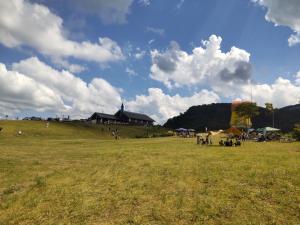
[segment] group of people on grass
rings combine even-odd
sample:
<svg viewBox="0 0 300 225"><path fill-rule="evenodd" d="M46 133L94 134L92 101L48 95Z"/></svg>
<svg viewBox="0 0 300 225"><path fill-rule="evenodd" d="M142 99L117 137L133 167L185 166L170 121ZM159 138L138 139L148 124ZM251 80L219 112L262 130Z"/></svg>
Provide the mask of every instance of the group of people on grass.
<svg viewBox="0 0 300 225"><path fill-rule="evenodd" d="M236 138L232 139L231 138L227 138L226 141L221 140L219 143L220 146L232 147L233 146L241 146L241 142L240 139Z"/></svg>
<svg viewBox="0 0 300 225"><path fill-rule="evenodd" d="M211 135L210 131L209 133L208 131L207 134L204 139L202 136L197 136L197 144L206 145L212 145L212 141L210 137Z"/></svg>
<svg viewBox="0 0 300 225"><path fill-rule="evenodd" d="M232 147L235 146L241 146L242 141L245 141L247 137L247 134L244 132L242 132L241 135L227 135L229 136L225 139L227 140L220 140L219 143L220 146ZM206 133L205 137L199 136L197 136L197 144L206 145L210 145L214 144L212 142L211 135L212 137L212 132L207 131L207 127L206 129Z"/></svg>

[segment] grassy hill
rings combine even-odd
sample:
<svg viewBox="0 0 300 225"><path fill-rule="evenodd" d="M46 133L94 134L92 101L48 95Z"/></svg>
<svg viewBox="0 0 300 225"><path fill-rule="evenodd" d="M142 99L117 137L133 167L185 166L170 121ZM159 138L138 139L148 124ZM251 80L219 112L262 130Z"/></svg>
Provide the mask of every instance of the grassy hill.
<svg viewBox="0 0 300 225"><path fill-rule="evenodd" d="M27 138L25 137L34 138L59 139L113 139L112 132L113 130L118 129L118 131L120 138L130 138L159 136L163 136L167 135L167 130L163 128L159 127L128 126L126 125L100 125L90 124L82 122L50 122L49 127L46 127L46 123L43 121L5 121L0 121L0 125L3 129L0 134L0 137L13 137L17 136L20 138ZM19 130L23 131L21 137L17 134Z"/></svg>

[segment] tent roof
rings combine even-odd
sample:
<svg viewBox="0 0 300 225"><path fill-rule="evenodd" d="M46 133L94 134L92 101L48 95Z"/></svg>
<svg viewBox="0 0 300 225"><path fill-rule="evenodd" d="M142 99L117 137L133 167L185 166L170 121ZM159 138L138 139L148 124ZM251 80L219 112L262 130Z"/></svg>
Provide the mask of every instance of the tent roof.
<svg viewBox="0 0 300 225"><path fill-rule="evenodd" d="M276 128L270 127L265 127L263 128L259 128L255 131L262 132L274 132L279 131L281 130Z"/></svg>
<svg viewBox="0 0 300 225"><path fill-rule="evenodd" d="M264 130L268 132L274 132L279 131L281 130L276 128L270 127L265 127Z"/></svg>
<svg viewBox="0 0 300 225"><path fill-rule="evenodd" d="M242 133L240 130L234 127L232 127L228 129L225 131L225 133L230 134L237 135L241 135Z"/></svg>
<svg viewBox="0 0 300 225"><path fill-rule="evenodd" d="M187 131L187 129L183 128L180 128L176 129L176 131Z"/></svg>

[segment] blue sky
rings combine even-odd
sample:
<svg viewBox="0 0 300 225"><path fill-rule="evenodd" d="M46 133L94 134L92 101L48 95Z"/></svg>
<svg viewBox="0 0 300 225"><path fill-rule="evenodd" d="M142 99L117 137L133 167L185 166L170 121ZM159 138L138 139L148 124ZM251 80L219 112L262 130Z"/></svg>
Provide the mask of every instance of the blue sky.
<svg viewBox="0 0 300 225"><path fill-rule="evenodd" d="M300 6L299 0L201 0L167 0L163 1L153 0L106 0L71 1L47 0L30 1L16 0L10 1L0 0L0 60L2 67L0 78L1 96L0 103L0 115L21 116L31 114L46 116L66 114L76 117L86 117L94 111L115 112L123 100L128 110L146 113L155 118L159 123L186 110L191 106L216 102L229 102L235 99L247 99L250 95L250 88L254 93L254 101L261 105L267 102L273 102L275 106L280 107L291 104L297 104L300 99ZM99 43L99 37L106 40Z"/></svg>

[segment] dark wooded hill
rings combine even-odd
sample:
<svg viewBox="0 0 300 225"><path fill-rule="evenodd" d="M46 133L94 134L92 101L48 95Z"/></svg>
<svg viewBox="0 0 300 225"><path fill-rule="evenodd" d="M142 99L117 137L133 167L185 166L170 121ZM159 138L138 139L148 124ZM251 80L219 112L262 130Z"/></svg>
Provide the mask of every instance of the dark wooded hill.
<svg viewBox="0 0 300 225"><path fill-rule="evenodd" d="M199 131L203 131L207 126L209 130L216 130L229 128L230 124L231 112L231 103L216 103L216 104L193 106L184 113L170 119L164 124L165 128L174 129L182 127L195 129ZM289 106L278 109L275 110L275 127L280 129L284 131L291 131L296 123L300 123L300 104L297 105ZM272 114L268 112L265 108L259 107L260 114L252 119L253 127L256 128L268 126L272 126Z"/></svg>

